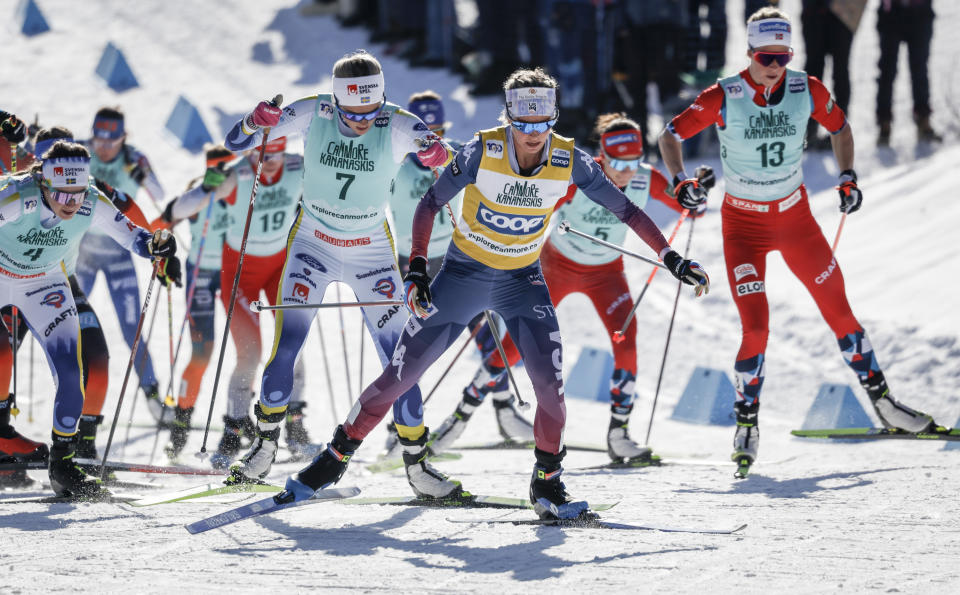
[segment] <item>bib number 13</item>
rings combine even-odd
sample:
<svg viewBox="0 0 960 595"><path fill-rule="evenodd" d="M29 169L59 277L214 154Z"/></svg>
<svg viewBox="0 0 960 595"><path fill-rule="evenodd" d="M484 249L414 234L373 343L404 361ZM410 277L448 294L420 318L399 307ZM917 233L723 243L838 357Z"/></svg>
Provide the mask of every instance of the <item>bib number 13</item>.
<svg viewBox="0 0 960 595"><path fill-rule="evenodd" d="M785 149L785 143L778 141L771 143L766 143L762 144L755 149L761 153L761 163L762 167L766 167L771 166L775 167L781 165L784 159L783 153Z"/></svg>

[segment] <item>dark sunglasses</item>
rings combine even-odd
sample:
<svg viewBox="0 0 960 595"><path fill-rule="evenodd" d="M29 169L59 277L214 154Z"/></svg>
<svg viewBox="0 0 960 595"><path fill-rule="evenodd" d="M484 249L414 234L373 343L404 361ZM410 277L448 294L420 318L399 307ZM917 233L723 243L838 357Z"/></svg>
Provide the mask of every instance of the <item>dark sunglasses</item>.
<svg viewBox="0 0 960 595"><path fill-rule="evenodd" d="M788 52L762 52L754 51L753 58L760 64L765 67L770 65L775 62L782 67L786 66L792 59L793 54L792 50Z"/></svg>

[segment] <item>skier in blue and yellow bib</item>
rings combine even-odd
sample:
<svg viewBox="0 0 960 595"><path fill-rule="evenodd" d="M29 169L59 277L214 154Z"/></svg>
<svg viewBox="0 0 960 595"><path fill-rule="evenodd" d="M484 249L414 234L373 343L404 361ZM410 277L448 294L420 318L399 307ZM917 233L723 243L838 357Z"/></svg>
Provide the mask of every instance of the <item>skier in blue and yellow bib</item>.
<svg viewBox="0 0 960 595"><path fill-rule="evenodd" d="M406 302L412 313L387 369L362 394L343 425L338 427L328 448L308 467L288 479L281 501L309 498L316 490L338 481L354 451L404 391L411 387L478 313L488 309L499 312L522 354L539 403L534 425L536 463L529 496L542 518L573 518L589 512L586 502L573 502L560 479L566 411L563 398L561 337L538 259L552 212L572 181L591 199L609 209L632 228L663 259L678 278L704 287L710 282L701 267L674 252L652 221L614 186L587 153L575 147L573 140L551 132L558 117L555 79L538 69L515 71L505 83L506 109L499 127L482 131L468 142L420 202L414 220L410 271L404 279ZM442 267L431 287L426 269L428 244L436 213L461 190L465 189L462 213ZM446 494L447 498L469 497L459 491Z"/></svg>

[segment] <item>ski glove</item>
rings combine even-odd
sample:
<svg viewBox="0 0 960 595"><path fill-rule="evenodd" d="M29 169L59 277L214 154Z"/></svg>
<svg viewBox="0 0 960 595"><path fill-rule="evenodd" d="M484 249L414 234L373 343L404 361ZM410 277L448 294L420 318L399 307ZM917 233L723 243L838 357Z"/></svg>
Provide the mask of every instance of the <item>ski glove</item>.
<svg viewBox="0 0 960 595"><path fill-rule="evenodd" d="M416 153L418 159L425 167L440 167L448 160L448 154L445 148L441 142L435 142L427 148Z"/></svg>
<svg viewBox="0 0 960 595"><path fill-rule="evenodd" d="M261 127L273 127L278 124L282 111L280 107L268 101L261 101L252 112L247 115L244 119L244 126L251 134Z"/></svg>
<svg viewBox="0 0 960 595"><path fill-rule="evenodd" d="M699 206L706 201L707 191L703 185L695 178L688 178L684 179L677 175L673 179L674 187L674 194L681 207L695 212Z"/></svg>
<svg viewBox="0 0 960 595"><path fill-rule="evenodd" d="M664 256L663 261L674 277L686 284L695 286L695 293L697 297L709 293L710 283L709 277L706 272L698 262L687 259L683 259L676 251L671 250Z"/></svg>
<svg viewBox="0 0 960 595"><path fill-rule="evenodd" d="M837 188L839 192L840 200L840 211L849 214L854 212L860 209L862 201L862 194L857 185L857 176L854 170L848 169L840 173L840 184Z"/></svg>
<svg viewBox="0 0 960 595"><path fill-rule="evenodd" d="M169 230L163 229L154 232L149 244L149 249L152 256L159 258L169 258L176 254L177 247L176 240L172 233Z"/></svg>
<svg viewBox="0 0 960 595"><path fill-rule="evenodd" d="M14 115L6 112L0 111L0 133L10 144L17 144L23 142L26 137L26 125Z"/></svg>
<svg viewBox="0 0 960 595"><path fill-rule="evenodd" d="M214 167L208 167L204 175L202 186L203 192L210 192L223 184L226 179L227 175L223 168L223 162Z"/></svg>
<svg viewBox="0 0 960 595"><path fill-rule="evenodd" d="M714 187L716 183L716 179L713 168L707 165L700 165L695 171L695 175L699 183L708 191Z"/></svg>
<svg viewBox="0 0 960 595"><path fill-rule="evenodd" d="M179 258L172 256L161 260L158 270L157 278L164 287L169 287L171 282L178 287L182 287L182 268Z"/></svg>
<svg viewBox="0 0 960 595"><path fill-rule="evenodd" d="M424 319L428 317L428 311L432 304L432 298L430 290L430 277L426 271L427 262L425 258L419 256L411 259L409 272L403 278L404 285L405 303L408 310L417 318Z"/></svg>

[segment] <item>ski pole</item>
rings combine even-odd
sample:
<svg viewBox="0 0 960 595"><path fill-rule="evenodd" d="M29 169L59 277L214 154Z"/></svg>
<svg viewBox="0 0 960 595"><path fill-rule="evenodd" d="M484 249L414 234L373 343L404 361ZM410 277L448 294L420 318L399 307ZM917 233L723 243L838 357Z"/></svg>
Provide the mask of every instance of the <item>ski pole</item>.
<svg viewBox="0 0 960 595"><path fill-rule="evenodd" d="M518 407L522 410L526 411L530 408L530 404L522 399L515 381L510 364L502 344L498 328L489 310L485 310L484 314L499 353L504 363L509 380L517 397Z"/></svg>
<svg viewBox="0 0 960 595"><path fill-rule="evenodd" d="M654 268L650 273L643 288L640 293L620 330L614 332L612 338L613 342L620 343L625 340L624 334L632 320L646 292L650 286L659 268ZM689 209L684 209L681 213L677 222L674 227L667 242L672 244L679 229L689 213Z"/></svg>
<svg viewBox="0 0 960 595"><path fill-rule="evenodd" d="M482 327L482 323L477 323L462 346L429 393L423 400L424 405L428 402L437 389L448 374L461 355L472 342Z"/></svg>
<svg viewBox="0 0 960 595"><path fill-rule="evenodd" d="M331 409L334 419L339 419L336 409L333 386L332 381L323 332L322 326L320 322L319 316L317 316L316 320L319 333L321 351L325 372L328 389L328 393L330 401Z"/></svg>
<svg viewBox="0 0 960 595"><path fill-rule="evenodd" d="M186 309L183 321L178 336L177 344L175 349L172 368L174 367L178 359L183 341L184 332L187 327L191 310L192 303L195 292L204 250L206 237L208 230L214 202L215 191L211 191L209 201L206 212L204 224L198 246L198 253L196 259L197 266L195 267L187 288ZM166 394L172 395L172 386L174 378L172 373Z"/></svg>
<svg viewBox="0 0 960 595"><path fill-rule="evenodd" d="M666 269L667 267L662 262L646 257L617 245L600 239L591 235L581 232L570 227L569 222L565 220L558 224L557 229L559 234L571 233L624 254L648 263L660 268Z"/></svg>
<svg viewBox="0 0 960 595"><path fill-rule="evenodd" d="M843 227L847 216L847 212L844 212L841 217L832 247L832 253L835 254L837 249Z"/></svg>
<svg viewBox="0 0 960 595"><path fill-rule="evenodd" d="M29 385L28 422L32 424L34 420L33 415L33 403L35 398L34 387L34 346L37 341L30 341L29 364Z"/></svg>
<svg viewBox="0 0 960 595"><path fill-rule="evenodd" d="M154 307L151 317L151 321L146 335L143 342L144 350L140 355L139 362L137 366L137 373L138 379L142 376L142 372L147 352L147 347L151 339L159 307L159 302L157 302ZM129 441L130 433L138 401L135 397L131 403L128 421L126 427L124 441L120 448L124 450L126 445ZM131 353L136 352L138 348L132 348Z"/></svg>
<svg viewBox="0 0 960 595"><path fill-rule="evenodd" d="M125 373L107 443L101 461L101 466L99 474L101 481L106 477L106 465L108 458L123 401L139 344L144 320L158 274L161 259L156 259L153 264L153 269L139 317L129 361Z"/></svg>
<svg viewBox="0 0 960 595"><path fill-rule="evenodd" d="M170 391L173 383L172 379L175 372L173 337L172 291L173 282L168 282L167 288L168 324L168 341L170 368L170 375L171 379L164 400L164 406L161 410L161 414L158 421L154 439L148 464L152 464L159 441L159 437L164 425L164 418L167 411L172 409L176 403Z"/></svg>
<svg viewBox="0 0 960 595"><path fill-rule="evenodd" d="M343 351L344 364L345 366L344 370L350 407L352 408L354 400L349 373L349 362L345 332L343 313L342 309L338 309L339 322L340 326L340 332ZM336 298L337 302L341 302L340 284L338 282L335 289L336 293Z"/></svg>
<svg viewBox="0 0 960 595"><path fill-rule="evenodd" d="M677 310L679 297L683 284L683 280L678 280L678 285L674 301L673 308L668 328L668 331L654 396L648 427L644 444L649 444L653 421L663 376L674 323ZM686 247L684 253L688 254L691 246L694 229L695 219L691 219Z"/></svg>
<svg viewBox="0 0 960 595"><path fill-rule="evenodd" d="M362 390L363 386L364 355L365 335L365 328L363 319L361 316L360 337L359 371L358 378L358 390Z"/></svg>
<svg viewBox="0 0 960 595"><path fill-rule="evenodd" d="M381 301L351 302L322 303L318 304L295 304L273 305L265 304L259 301L250 302L249 307L253 312L258 312L266 310L316 309L342 308L359 307L370 307L400 305L405 303L400 300L385 300Z"/></svg>
<svg viewBox="0 0 960 595"><path fill-rule="evenodd" d="M230 327L235 306L246 247L263 165L265 152L271 128L265 126L260 148L256 173L253 183L243 232L236 272L234 278L227 313L226 324L221 343L208 414L201 448L198 454L198 458L204 458L206 453L206 445L208 438L226 349L230 331ZM282 95L277 94L271 102L275 107L279 107L282 102Z"/></svg>

